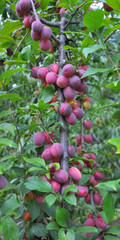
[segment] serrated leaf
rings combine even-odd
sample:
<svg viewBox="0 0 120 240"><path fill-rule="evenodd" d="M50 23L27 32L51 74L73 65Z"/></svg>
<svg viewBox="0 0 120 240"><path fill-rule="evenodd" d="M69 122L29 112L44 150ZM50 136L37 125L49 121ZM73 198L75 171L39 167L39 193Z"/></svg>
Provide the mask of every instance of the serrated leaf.
<svg viewBox="0 0 120 240"><path fill-rule="evenodd" d="M114 9L120 11L120 1L118 0L113 0L115 1L111 0L106 0L107 4Z"/></svg>
<svg viewBox="0 0 120 240"><path fill-rule="evenodd" d="M109 181L102 183L97 184L96 187L99 188L107 190L111 190L112 189L116 191L117 190L117 186L120 182L120 179L116 179L118 180Z"/></svg>
<svg viewBox="0 0 120 240"><path fill-rule="evenodd" d="M63 227L67 227L67 221L69 216L69 212L66 210L68 209L57 207L56 214L56 219L58 224Z"/></svg>
<svg viewBox="0 0 120 240"><path fill-rule="evenodd" d="M86 72L85 72L81 78L81 79L87 76L88 76L98 73L103 73L109 71L110 73L111 69L107 69L103 68L105 69L99 68L95 68L89 67Z"/></svg>
<svg viewBox="0 0 120 240"><path fill-rule="evenodd" d="M32 220L34 220L38 217L39 217L40 212L40 208L38 203L35 201L29 201L28 206L28 210L30 213L30 217L31 215Z"/></svg>
<svg viewBox="0 0 120 240"><path fill-rule="evenodd" d="M105 235L104 238L106 240L119 240L119 238L115 235L116 236L110 235Z"/></svg>
<svg viewBox="0 0 120 240"><path fill-rule="evenodd" d="M101 25L103 21L104 16L104 12L101 10L93 10L88 12L87 12L84 17L83 20L84 25L92 32L96 32L99 28Z"/></svg>
<svg viewBox="0 0 120 240"><path fill-rule="evenodd" d="M24 183L27 188L31 190L36 190L42 192L48 192L55 193L50 183L47 182L39 177L35 176L33 177L31 177L26 180L25 183Z"/></svg>
<svg viewBox="0 0 120 240"><path fill-rule="evenodd" d="M109 139L108 142L109 143L115 146L116 146L117 149L116 154L120 154L120 138L111 138L113 139Z"/></svg>
<svg viewBox="0 0 120 240"><path fill-rule="evenodd" d="M0 76L0 82L5 78L7 78L14 74L14 73L24 71L28 71L28 69L24 68L19 68L15 69L10 69L6 71L3 72Z"/></svg>
<svg viewBox="0 0 120 240"><path fill-rule="evenodd" d="M111 226L107 229L106 233L118 235L120 235L120 225L114 225L116 226Z"/></svg>
<svg viewBox="0 0 120 240"><path fill-rule="evenodd" d="M0 131L6 131L12 133L10 134L14 134L14 133L16 126L12 124L8 123L3 123L1 124L0 125Z"/></svg>
<svg viewBox="0 0 120 240"><path fill-rule="evenodd" d="M55 202L57 198L58 197L52 194L50 194L46 196L45 199L47 203L47 204L50 208Z"/></svg>
<svg viewBox="0 0 120 240"><path fill-rule="evenodd" d="M28 159L30 158L23 157L24 160L29 163L34 165L39 166L45 167L45 161L41 158L37 157L39 158Z"/></svg>
<svg viewBox="0 0 120 240"><path fill-rule="evenodd" d="M93 44L95 45L92 45L83 49L83 53L85 57L86 59L88 55L88 54L92 53L100 49L104 49L107 48L103 45L97 44Z"/></svg>
<svg viewBox="0 0 120 240"><path fill-rule="evenodd" d="M20 205L16 199L12 198L11 198L7 200L2 204L1 209L1 211L2 215L6 215L7 216L12 214L14 210L16 210Z"/></svg>
<svg viewBox="0 0 120 240"><path fill-rule="evenodd" d="M6 93L1 95L0 94L0 99L10 99L13 103L17 101L23 99L19 96L20 95L15 93L11 94Z"/></svg>
<svg viewBox="0 0 120 240"><path fill-rule="evenodd" d="M3 29L1 31L1 35L5 35L11 33L13 33L13 31L18 29L19 28L23 25L21 21L19 20L14 20L10 21L12 20L9 20L5 21L3 25Z"/></svg>
<svg viewBox="0 0 120 240"><path fill-rule="evenodd" d="M30 232L34 235L38 237L45 237L47 234L46 226L40 223L36 223L33 225L32 226L30 230Z"/></svg>
<svg viewBox="0 0 120 240"><path fill-rule="evenodd" d="M104 199L103 205L103 209L108 220L108 222L111 222L114 216L115 212L115 200L111 193L108 193Z"/></svg>
<svg viewBox="0 0 120 240"><path fill-rule="evenodd" d="M40 8L43 10L45 10L47 7L50 1L51 0L44 0L46 1L42 0L41 1Z"/></svg>
<svg viewBox="0 0 120 240"><path fill-rule="evenodd" d="M42 96L41 99L46 103L47 103L52 99L55 94L55 90L54 86L50 85L52 86L45 87L42 92Z"/></svg>
<svg viewBox="0 0 120 240"><path fill-rule="evenodd" d="M76 198L73 194L69 194L64 197L65 201L71 205L77 206L76 205L77 203Z"/></svg>
<svg viewBox="0 0 120 240"><path fill-rule="evenodd" d="M0 146L5 146L6 145L10 147L17 148L17 144L11 140L10 140L6 138L0 138Z"/></svg>
<svg viewBox="0 0 120 240"><path fill-rule="evenodd" d="M116 91L120 91L120 80L113 82L106 85L105 87L116 90Z"/></svg>
<svg viewBox="0 0 120 240"><path fill-rule="evenodd" d="M98 232L97 228L96 227L85 226L81 227L75 228L77 232L84 233L94 232Z"/></svg>
<svg viewBox="0 0 120 240"><path fill-rule="evenodd" d="M51 222L47 224L47 230L58 230L59 228L58 224L55 222Z"/></svg>
<svg viewBox="0 0 120 240"><path fill-rule="evenodd" d="M3 218L2 224L3 226L3 230L4 240L19 240L19 232L16 224L14 220L10 217L6 218Z"/></svg>

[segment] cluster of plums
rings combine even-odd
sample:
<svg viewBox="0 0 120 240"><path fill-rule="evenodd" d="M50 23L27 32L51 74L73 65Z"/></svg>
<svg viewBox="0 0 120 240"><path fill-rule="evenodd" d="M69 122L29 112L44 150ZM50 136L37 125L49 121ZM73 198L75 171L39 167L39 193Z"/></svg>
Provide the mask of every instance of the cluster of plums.
<svg viewBox="0 0 120 240"><path fill-rule="evenodd" d="M38 18L40 20L36 20L36 17L30 13L31 7L31 1L29 0L19 0L16 5L16 12L19 17L23 17L25 15L23 23L26 28L31 28L31 36L34 41L40 41L39 46L41 50L46 51L50 49L51 45L50 39L52 32L50 27L46 26L41 23L39 15ZM40 2L37 2L33 1L35 8L39 8L40 4Z"/></svg>
<svg viewBox="0 0 120 240"><path fill-rule="evenodd" d="M86 65L81 66L76 70L74 66L71 64L67 64L63 67L62 72L62 74L58 76L59 67L58 65L53 63L47 67L40 67L36 66L32 68L32 72L31 73L32 77L36 78L40 78L43 86L48 86L52 84L54 85L57 90L57 87L63 89L63 93L65 101L66 102L62 103L59 109L60 113L65 117L66 122L72 125L74 125L75 124L77 119L80 120L83 118L83 111L80 107L80 103L78 104L75 99L76 94L81 95L79 94L84 94L88 93L88 88L86 82L86 81L88 77L86 77L82 79L81 78L85 72L88 68ZM90 101L91 101L89 97L86 97L86 100L84 97L84 105L86 108L90 108Z"/></svg>

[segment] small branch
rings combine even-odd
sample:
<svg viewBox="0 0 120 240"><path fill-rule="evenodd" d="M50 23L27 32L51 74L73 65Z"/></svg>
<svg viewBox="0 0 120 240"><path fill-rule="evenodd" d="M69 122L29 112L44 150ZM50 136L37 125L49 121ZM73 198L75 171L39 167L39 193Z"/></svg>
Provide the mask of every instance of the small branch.
<svg viewBox="0 0 120 240"><path fill-rule="evenodd" d="M116 29L114 30L105 38L104 43L106 43L111 36L118 30Z"/></svg>
<svg viewBox="0 0 120 240"><path fill-rule="evenodd" d="M42 122L42 127L44 130L48 135L52 143L54 144L54 142L47 130L45 126L44 125L44 124L41 114L39 114L41 122Z"/></svg>
<svg viewBox="0 0 120 240"><path fill-rule="evenodd" d="M52 33L51 37L59 44L60 42L58 38Z"/></svg>
<svg viewBox="0 0 120 240"><path fill-rule="evenodd" d="M60 27L60 23L58 22L51 22L44 19L40 17L40 19L38 16L34 5L33 0L30 0L32 5L33 12L37 21L40 21L45 24L49 26L58 27L59 28Z"/></svg>
<svg viewBox="0 0 120 240"><path fill-rule="evenodd" d="M111 62L115 69L116 69L116 66L112 60L109 54L105 48L104 50L105 52L108 57L109 61ZM119 73L118 69L116 70L119 77L120 77L120 73Z"/></svg>
<svg viewBox="0 0 120 240"><path fill-rule="evenodd" d="M15 114L14 112L13 114L13 118L16 128L18 136L18 139L20 144L21 150L21 154L23 154L23 147L21 141L20 132L19 134L19 129L18 129L15 117L14 113Z"/></svg>
<svg viewBox="0 0 120 240"><path fill-rule="evenodd" d="M91 203L93 208L96 213L96 207L94 203L93 192L94 194L93 190L90 191Z"/></svg>
<svg viewBox="0 0 120 240"><path fill-rule="evenodd" d="M71 13L71 18L70 19L65 26L64 29L68 28L67 27L71 22L76 13L77 13L82 6L86 4L86 2L83 2L80 6L76 8L75 12L72 14Z"/></svg>
<svg viewBox="0 0 120 240"><path fill-rule="evenodd" d="M82 151L84 151L84 147L85 149L84 144L84 116L81 120L81 141ZM83 111L83 100L81 100L81 108Z"/></svg>

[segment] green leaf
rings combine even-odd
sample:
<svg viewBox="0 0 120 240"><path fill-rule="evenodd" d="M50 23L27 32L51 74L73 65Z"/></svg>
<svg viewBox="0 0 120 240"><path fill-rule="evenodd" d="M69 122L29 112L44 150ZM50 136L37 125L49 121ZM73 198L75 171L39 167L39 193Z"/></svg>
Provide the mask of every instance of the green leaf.
<svg viewBox="0 0 120 240"><path fill-rule="evenodd" d="M0 5L0 14L2 14L5 8L5 1L3 0L1 0Z"/></svg>
<svg viewBox="0 0 120 240"><path fill-rule="evenodd" d="M41 0L40 8L43 10L46 9L50 1L51 0Z"/></svg>
<svg viewBox="0 0 120 240"><path fill-rule="evenodd" d="M14 220L10 217L6 218L3 218L2 224L3 226L3 230L4 240L19 240L19 232L16 224Z"/></svg>
<svg viewBox="0 0 120 240"><path fill-rule="evenodd" d="M58 197L52 194L50 194L46 196L45 199L47 203L47 204L50 208L55 202L57 198Z"/></svg>
<svg viewBox="0 0 120 240"><path fill-rule="evenodd" d="M69 212L64 208L57 207L56 214L56 219L58 224L63 227L67 227L67 221L69 216Z"/></svg>
<svg viewBox="0 0 120 240"><path fill-rule="evenodd" d="M116 191L117 190L117 186L120 182L120 179L116 179L118 180L109 181L102 183L97 184L97 186L96 187L101 189L110 190L112 189Z"/></svg>
<svg viewBox="0 0 120 240"><path fill-rule="evenodd" d="M58 233L59 240L66 240L66 238L65 229L61 228Z"/></svg>
<svg viewBox="0 0 120 240"><path fill-rule="evenodd" d="M115 1L111 0L106 0L107 4L114 9L120 11L120 1L118 0L113 0Z"/></svg>
<svg viewBox="0 0 120 240"><path fill-rule="evenodd" d="M33 167L29 168L26 172L26 174L33 171L37 171L44 170L42 168L38 167Z"/></svg>
<svg viewBox="0 0 120 240"><path fill-rule="evenodd" d="M109 104L111 105L106 105L96 108L94 108L92 112L93 112L103 109L111 107L118 108L120 107L120 104Z"/></svg>
<svg viewBox="0 0 120 240"><path fill-rule="evenodd" d="M53 85L50 86L46 87L45 87L42 92L42 96L41 99L46 103L47 103L52 99L55 94L55 89Z"/></svg>
<svg viewBox="0 0 120 240"><path fill-rule="evenodd" d="M114 216L115 212L115 200L111 193L108 193L104 199L103 205L103 209L108 220L108 222L111 222Z"/></svg>
<svg viewBox="0 0 120 240"><path fill-rule="evenodd" d="M45 168L45 161L41 158L35 158L31 159L24 157L23 158L24 160L29 163L37 166L41 166Z"/></svg>
<svg viewBox="0 0 120 240"><path fill-rule="evenodd" d="M7 42L11 44L13 41L14 43L14 39L8 35L3 35L5 36L1 35L0 38L0 43L6 43Z"/></svg>
<svg viewBox="0 0 120 240"><path fill-rule="evenodd" d="M17 20L8 20L4 22L3 27L3 28L0 33L2 34L0 35L7 35L5 34L13 33L13 31L19 29L22 25L23 27L23 23L19 20L15 21Z"/></svg>
<svg viewBox="0 0 120 240"><path fill-rule="evenodd" d="M14 74L14 73L24 71L28 71L28 69L24 68L19 68L15 69L10 69L6 71L3 72L0 77L0 82L5 78L7 78Z"/></svg>
<svg viewBox="0 0 120 240"><path fill-rule="evenodd" d="M116 81L106 85L107 88L113 89L117 91L120 91L120 80Z"/></svg>
<svg viewBox="0 0 120 240"><path fill-rule="evenodd" d="M20 205L16 199L12 198L11 198L7 200L6 200L1 207L1 211L2 215L6 215L7 216L12 214L14 210L18 208Z"/></svg>
<svg viewBox="0 0 120 240"><path fill-rule="evenodd" d="M30 217L31 215L32 220L34 220L38 217L39 217L41 211L39 205L36 201L29 201L28 206L28 210L30 213Z"/></svg>
<svg viewBox="0 0 120 240"><path fill-rule="evenodd" d="M106 233L118 235L120 235L120 225L114 225L116 226L111 226L107 229Z"/></svg>
<svg viewBox="0 0 120 240"><path fill-rule="evenodd" d="M92 53L100 49L103 49L107 48L103 45L97 44L93 44L95 45L92 45L88 47L83 49L83 53L85 57L86 59L88 55L88 54Z"/></svg>
<svg viewBox="0 0 120 240"><path fill-rule="evenodd" d="M31 58L31 45L29 45L25 47L22 49L20 56L21 55L22 60L30 62Z"/></svg>
<svg viewBox="0 0 120 240"><path fill-rule="evenodd" d="M11 66L12 65L17 65L20 66L18 65L23 64L27 63L27 61L17 60L8 60L3 63Z"/></svg>
<svg viewBox="0 0 120 240"><path fill-rule="evenodd" d="M68 194L70 195L67 195L64 197L65 201L71 205L77 206L75 205L77 204L76 197L72 194Z"/></svg>
<svg viewBox="0 0 120 240"><path fill-rule="evenodd" d="M98 73L101 73L106 72L111 70L112 69L108 69L102 68L104 69L100 68L95 68L89 67L86 72L85 72L81 78L85 78L83 77L88 76Z"/></svg>
<svg viewBox="0 0 120 240"><path fill-rule="evenodd" d="M25 186L29 189L32 190L36 190L42 192L48 192L55 193L50 183L47 182L39 177L35 176L33 177L28 178L25 182Z"/></svg>
<svg viewBox="0 0 120 240"><path fill-rule="evenodd" d="M14 111L10 111L7 109L5 110L0 113L0 117L2 117L10 115L14 113Z"/></svg>
<svg viewBox="0 0 120 240"><path fill-rule="evenodd" d="M11 140L10 140L6 138L0 138L0 146L6 146L6 145L10 147L17 148L17 144Z"/></svg>
<svg viewBox="0 0 120 240"><path fill-rule="evenodd" d="M14 102L22 99L19 95L19 94L14 93L12 94L5 93L5 94L0 95L0 99L10 99L14 104Z"/></svg>
<svg viewBox="0 0 120 240"><path fill-rule="evenodd" d="M47 234L48 233L46 229L46 226L40 223L34 223L36 224L32 225L30 232L31 233L34 235L38 237L45 237Z"/></svg>
<svg viewBox="0 0 120 240"><path fill-rule="evenodd" d="M117 147L117 149L116 154L120 154L120 138L111 138L113 139L109 139L108 142L109 143Z"/></svg>
<svg viewBox="0 0 120 240"><path fill-rule="evenodd" d="M59 240L75 240L75 234L73 229L69 229L65 230L66 229L61 228L58 233Z"/></svg>
<svg viewBox="0 0 120 240"><path fill-rule="evenodd" d="M16 128L15 125L8 123L3 123L1 124L0 125L0 131L6 131L12 133L10 134L14 134L15 128Z"/></svg>
<svg viewBox="0 0 120 240"><path fill-rule="evenodd" d="M94 232L98 232L97 228L96 227L85 226L81 227L75 228L77 232L84 233Z"/></svg>
<svg viewBox="0 0 120 240"><path fill-rule="evenodd" d="M116 236L109 235L105 235L104 238L106 240L119 240L119 238L115 235Z"/></svg>
<svg viewBox="0 0 120 240"><path fill-rule="evenodd" d="M89 36L88 36L84 38L82 42L82 47L84 48L94 44L94 43L93 39Z"/></svg>
<svg viewBox="0 0 120 240"><path fill-rule="evenodd" d="M92 174L86 174L82 173L82 178L80 180L79 184L82 185L86 184L90 178L90 175Z"/></svg>
<svg viewBox="0 0 120 240"><path fill-rule="evenodd" d="M55 222L51 222L47 224L47 230L58 230L59 228L58 224Z"/></svg>
<svg viewBox="0 0 120 240"><path fill-rule="evenodd" d="M83 20L84 25L92 32L96 32L99 28L101 25L103 21L104 16L104 12L101 10L93 10L88 12L87 12L84 17Z"/></svg>
<svg viewBox="0 0 120 240"><path fill-rule="evenodd" d="M65 188L63 193L63 197L65 197L69 191L75 192L79 192L78 187L77 189L76 185L71 185Z"/></svg>

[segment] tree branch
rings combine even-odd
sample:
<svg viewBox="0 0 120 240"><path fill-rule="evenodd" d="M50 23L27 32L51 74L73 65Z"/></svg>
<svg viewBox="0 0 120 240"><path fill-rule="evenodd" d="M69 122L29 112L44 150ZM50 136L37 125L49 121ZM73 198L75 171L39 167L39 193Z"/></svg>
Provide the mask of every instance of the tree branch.
<svg viewBox="0 0 120 240"><path fill-rule="evenodd" d="M58 118L60 122L61 120L62 126L61 124L59 128L60 138L60 143L62 144L63 150L63 154L61 158L61 168L66 171L68 170L68 161L67 144L67 129L65 120L64 116L61 115L59 111L58 114ZM59 75L63 74L62 73L62 69L65 64L65 52L64 48L65 44L65 40L66 38L64 33L65 19L64 17L61 18L60 29L60 37L59 54L60 52L59 59ZM60 88L58 88L58 100L60 103L61 105L64 101L63 90Z"/></svg>
<svg viewBox="0 0 120 240"><path fill-rule="evenodd" d="M116 29L114 30L105 38L104 43L106 43L111 36L118 30Z"/></svg>
<svg viewBox="0 0 120 240"><path fill-rule="evenodd" d="M34 5L33 0L30 0L32 5L33 12L37 21L40 21L45 24L49 26L58 27L59 29L60 26L60 22L51 22L44 19L40 17L40 19L38 16Z"/></svg>
<svg viewBox="0 0 120 240"><path fill-rule="evenodd" d="M96 207L94 203L93 192L94 194L93 190L90 191L91 203L93 208L96 213Z"/></svg>
<svg viewBox="0 0 120 240"><path fill-rule="evenodd" d="M86 2L83 2L80 6L76 8L75 12L72 14L71 13L71 18L70 19L65 26L64 29L68 28L67 27L71 22L76 13L77 13L82 6L86 4Z"/></svg>
<svg viewBox="0 0 120 240"><path fill-rule="evenodd" d="M51 37L59 44L60 44L60 42L58 38L52 33Z"/></svg>
<svg viewBox="0 0 120 240"><path fill-rule="evenodd" d="M82 151L84 151L84 147L85 149L84 144L84 116L81 120L81 141ZM81 100L80 104L81 102L81 108L83 111L83 100Z"/></svg>

